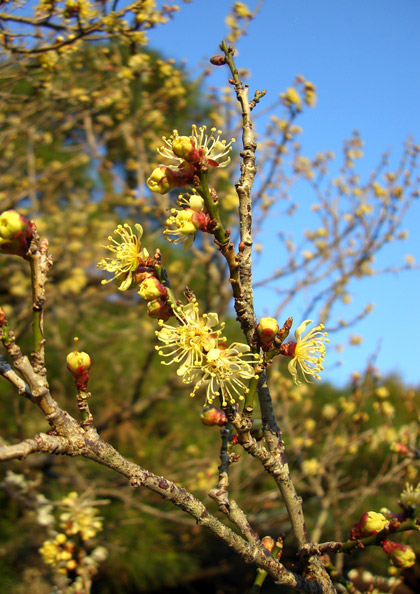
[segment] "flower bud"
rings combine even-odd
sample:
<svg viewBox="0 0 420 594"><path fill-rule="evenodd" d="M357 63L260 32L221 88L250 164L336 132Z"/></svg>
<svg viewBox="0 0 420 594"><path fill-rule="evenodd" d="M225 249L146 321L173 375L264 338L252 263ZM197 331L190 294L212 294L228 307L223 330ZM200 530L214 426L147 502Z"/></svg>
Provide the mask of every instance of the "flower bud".
<svg viewBox="0 0 420 594"><path fill-rule="evenodd" d="M0 309L0 327L3 327L8 325L7 317L5 312L1 306Z"/></svg>
<svg viewBox="0 0 420 594"><path fill-rule="evenodd" d="M199 159L199 155L197 151L194 143L189 136L176 136L172 142L172 149L174 154L182 159L189 161L196 161Z"/></svg>
<svg viewBox="0 0 420 594"><path fill-rule="evenodd" d="M32 223L28 221L16 211L12 210L4 211L0 216L0 252L25 257L29 247L32 238L33 228Z"/></svg>
<svg viewBox="0 0 420 594"><path fill-rule="evenodd" d="M147 185L152 192L156 193L165 194L169 192L172 188L176 187L176 183L174 183L172 172L170 168L165 166L161 166L154 169L151 175L147 180Z"/></svg>
<svg viewBox="0 0 420 594"><path fill-rule="evenodd" d="M269 346L274 339L277 334L279 330L279 326L277 322L274 318L268 317L262 318L257 326L257 331L259 335L262 347Z"/></svg>
<svg viewBox="0 0 420 594"><path fill-rule="evenodd" d="M138 293L143 300L147 301L151 301L158 298L163 299L167 299L167 289L159 281L156 277L150 277L152 278L147 278L141 282Z"/></svg>
<svg viewBox="0 0 420 594"><path fill-rule="evenodd" d="M227 418L224 412L220 410L220 409L213 405L210 405L203 408L201 415L201 420L204 425L212 426L216 425L219 426L223 426L227 424Z"/></svg>
<svg viewBox="0 0 420 594"><path fill-rule="evenodd" d="M416 560L416 556L413 548L408 545L406 545L394 542L386 538L381 545L385 553L388 555L395 566L401 568L407 568L413 566Z"/></svg>
<svg viewBox="0 0 420 594"><path fill-rule="evenodd" d="M148 302L147 305L148 315L152 318L157 319L161 319L165 321L169 319L173 314L173 312L168 302L161 299L155 299Z"/></svg>
<svg viewBox="0 0 420 594"><path fill-rule="evenodd" d="M75 350L67 355L67 368L73 376L78 390L82 391L86 390L89 377L89 370L92 364L91 357L85 352L81 352L77 351L78 338L75 336Z"/></svg>
<svg viewBox="0 0 420 594"><path fill-rule="evenodd" d="M273 538L269 536L264 536L261 541L264 547L270 551L271 552L273 551L275 544L275 542Z"/></svg>
<svg viewBox="0 0 420 594"><path fill-rule="evenodd" d="M350 532L351 540L356 540L368 536L375 534L388 527L389 523L386 517L381 513L371 511L363 514L359 520L352 528Z"/></svg>
<svg viewBox="0 0 420 594"><path fill-rule="evenodd" d="M210 60L209 60L212 65L219 66L226 64L226 60L225 56L221 55L218 55L211 57Z"/></svg>

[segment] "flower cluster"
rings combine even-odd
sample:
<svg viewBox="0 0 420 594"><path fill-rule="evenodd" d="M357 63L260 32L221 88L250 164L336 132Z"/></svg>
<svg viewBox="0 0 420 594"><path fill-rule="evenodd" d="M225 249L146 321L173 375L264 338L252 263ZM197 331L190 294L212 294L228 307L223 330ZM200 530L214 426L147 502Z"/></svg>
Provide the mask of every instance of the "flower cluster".
<svg viewBox="0 0 420 594"><path fill-rule="evenodd" d="M62 500L61 504L64 509L60 516L60 526L64 533L68 535L79 535L84 542L94 537L98 532L102 530L102 519L98 514L97 508L93 507L91 503L88 499L79 496L78 492L71 492Z"/></svg>
<svg viewBox="0 0 420 594"><path fill-rule="evenodd" d="M320 380L319 372L323 369L322 364L324 360L326 351L324 342L329 342L323 324L318 325L302 338L302 333L308 325L312 323L312 320L305 320L295 331L296 342L289 342L282 345L279 352L283 355L291 357L291 360L288 365L288 369L297 385L301 384L301 378L310 383L310 376Z"/></svg>
<svg viewBox="0 0 420 594"><path fill-rule="evenodd" d="M77 563L73 556L75 548L74 542L68 541L66 534L60 533L55 536L54 539L45 540L40 550L41 554L45 563L52 566L58 566L60 573L66 573L67 571L71 571L75 569L77 565Z"/></svg>
<svg viewBox="0 0 420 594"><path fill-rule="evenodd" d="M232 148L233 139L228 143L220 138L222 132L212 127L208 135L206 126L197 127L193 124L191 136L180 136L176 129L169 138L163 137L164 145L157 150L160 155L172 162L171 166L161 165L153 171L146 183L152 192L164 194L176 187L184 187L192 183L195 175L205 167L226 167L230 162L229 154Z"/></svg>
<svg viewBox="0 0 420 594"><path fill-rule="evenodd" d="M221 336L224 325L217 329L219 323L217 314L211 313L200 316L197 302L193 301L185 306L179 307L175 314L179 321L179 326L173 326L160 321L161 330L156 332L157 337L164 345L156 347L161 356L171 358L161 363L168 365L174 363L179 364L177 375L181 377L183 382L188 384L195 383L194 388L190 395L194 396L201 386L206 386L206 405L211 405L216 397L221 397L222 406L235 403L236 399L242 399L247 391L247 385L243 382L256 376L252 364L259 357L250 352L249 346L241 343L232 343L229 347L225 338Z"/></svg>
<svg viewBox="0 0 420 594"><path fill-rule="evenodd" d="M44 542L39 550L45 563L58 573L66 575L72 584L66 592L81 592L78 575L87 572L91 577L96 573L99 565L107 557L107 549L102 546L97 546L92 549L92 542L88 542L102 530L102 519L98 514L98 509L93 505L94 501L90 500L84 495L80 495L76 492L69 492L59 503L59 509L58 526L51 530L52 536Z"/></svg>

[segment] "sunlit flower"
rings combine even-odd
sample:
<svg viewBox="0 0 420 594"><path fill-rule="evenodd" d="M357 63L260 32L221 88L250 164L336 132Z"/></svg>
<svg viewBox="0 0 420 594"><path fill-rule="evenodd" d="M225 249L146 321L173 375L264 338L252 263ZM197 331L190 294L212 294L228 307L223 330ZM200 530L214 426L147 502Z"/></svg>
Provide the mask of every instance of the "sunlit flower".
<svg viewBox="0 0 420 594"><path fill-rule="evenodd" d="M312 323L312 319L302 322L295 332L296 343L289 342L281 346L281 353L292 358L288 365L288 369L292 376L295 383L299 385L301 383L300 376L306 381L310 382L309 376L312 376L317 379L320 379L319 373L323 368L322 364L325 357L325 346L324 342L329 342L326 332L323 332L324 326L323 324L318 325L302 338L302 333L308 325Z"/></svg>
<svg viewBox="0 0 420 594"><path fill-rule="evenodd" d="M114 232L120 239L115 239L111 236L108 237L109 245L104 247L115 254L115 258L103 258L97 265L98 268L105 270L114 274L113 278L106 280L102 280L102 284L106 284L114 280L117 282L119 290L124 291L130 288L135 280L133 274L141 261L148 258L149 254L146 248L141 249L141 239L143 232L142 226L136 223L137 235L134 234L131 227L127 224L117 226Z"/></svg>
<svg viewBox="0 0 420 594"><path fill-rule="evenodd" d="M167 240L173 243L184 243L184 249L191 247L196 235L197 231L206 229L209 218L205 213L193 211L190 207L182 210L178 211L174 209L171 210L172 214L166 221L166 225L172 228L166 228L163 232Z"/></svg>
<svg viewBox="0 0 420 594"><path fill-rule="evenodd" d="M223 322L217 330L219 323L217 314L212 312L200 316L197 303L195 301L179 308L175 313L181 325L175 327L160 321L161 330L156 332L157 338L165 345L155 347L161 356L171 358L161 363L168 365L173 363L180 364L177 370L177 374L185 384L195 383L191 396L194 396L200 387L207 386L205 405L211 405L215 398L221 396L222 405L235 403L236 399L241 399L248 389L243 380L248 380L256 376L253 366L249 363L254 363L258 356L251 352L248 344L234 343L227 347L226 339L221 336L224 326Z"/></svg>
<svg viewBox="0 0 420 594"><path fill-rule="evenodd" d="M206 134L207 126L201 126L198 130L196 125L193 125L191 136L180 136L176 129L169 138L163 137L164 145L157 150L164 157L177 163L185 161L195 164L209 165L213 167L226 167L230 162L230 158L229 154L232 149L232 143L236 141L233 139L228 143L224 140L220 140L221 131L211 127L210 134Z"/></svg>
<svg viewBox="0 0 420 594"><path fill-rule="evenodd" d="M242 400L249 389L243 380L249 380L257 375L250 361L255 363L259 356L251 353L248 345L240 343L232 343L229 347L223 342L218 342L217 346L206 353L205 360L194 368L187 369L183 376L184 383L195 383L194 389L189 396L194 397L199 388L206 385L206 405L211 405L216 397L220 397L222 406L233 404L238 400Z"/></svg>
<svg viewBox="0 0 420 594"><path fill-rule="evenodd" d="M181 324L174 326L160 322L161 330L157 331L156 336L164 345L156 347L161 357L170 357L169 361L161 363L168 365L174 363L180 363L177 374L182 377L190 367L203 365L205 354L216 346L224 327L223 322L218 330L214 329L219 325L218 315L214 313L200 315L196 300L178 309L175 314Z"/></svg>

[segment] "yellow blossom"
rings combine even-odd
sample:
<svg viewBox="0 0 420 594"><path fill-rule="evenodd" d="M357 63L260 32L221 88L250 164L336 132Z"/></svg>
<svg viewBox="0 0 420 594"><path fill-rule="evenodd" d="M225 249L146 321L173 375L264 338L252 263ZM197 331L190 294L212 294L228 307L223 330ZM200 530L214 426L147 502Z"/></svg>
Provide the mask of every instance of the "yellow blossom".
<svg viewBox="0 0 420 594"><path fill-rule="evenodd" d="M243 380L248 380L255 376L254 369L249 361L255 361L258 356L251 353L248 345L237 343L227 346L225 339L220 337L224 324L216 329L219 324L217 313L212 313L200 315L197 303L195 301L177 309L175 313L181 325L175 326L160 321L161 330L156 332L158 340L163 341L163 346L156 347L160 355L164 357L170 357L170 361L161 363L168 365L173 363L180 364L177 370L177 375L181 377L183 382L196 384L190 396L194 396L201 386L206 386L206 405L211 404L216 397L220 395L223 405L235 403L236 398L242 399L247 388Z"/></svg>
<svg viewBox="0 0 420 594"><path fill-rule="evenodd" d="M172 357L168 362L162 361L162 364L169 365L173 363L181 363L176 373L182 377L189 368L203 363L205 354L217 345L217 340L224 328L224 324L220 324L220 329L215 328L219 325L218 314L212 313L200 315L198 305L195 301L179 308L175 313L180 323L177 327L160 321L161 330L157 331L156 336L164 345L156 347L161 357Z"/></svg>
<svg viewBox="0 0 420 594"><path fill-rule="evenodd" d="M205 225L207 218L203 213L199 213L189 208L178 211L172 208L173 214L166 221L166 225L173 228L165 229L163 232L167 240L173 243L184 243L184 249L191 247L197 232L200 228Z"/></svg>
<svg viewBox="0 0 420 594"><path fill-rule="evenodd" d="M321 324L312 329L306 336L302 338L302 333L308 325L312 323L312 320L306 320L296 329L295 334L296 342L291 353L293 357L288 365L288 369L292 376L296 384L301 384L300 375L304 380L309 382L309 376L320 379L319 373L323 368L322 364L325 357L325 346L324 342L328 342L327 333L323 331L325 325Z"/></svg>
<svg viewBox="0 0 420 594"><path fill-rule="evenodd" d="M120 240L116 240L111 236L108 237L109 245L104 247L115 254L115 258L104 258L96 265L99 268L115 274L110 280L102 280L102 284L106 284L114 280L117 282L119 290L124 291L130 288L134 281L134 272L139 265L140 261L146 259L149 255L146 248L141 249L141 238L144 230L140 224L136 224L137 235L134 234L131 228L128 224L118 225L113 233L119 236Z"/></svg>
<svg viewBox="0 0 420 594"><path fill-rule="evenodd" d="M233 139L228 143L224 140L219 139L222 132L213 127L208 135L206 126L197 127L193 125L190 137L179 135L177 130L173 130L173 134L169 138L163 137L164 145L157 150L164 157L177 163L181 163L185 160L189 162L197 162L204 161L209 165L215 167L226 167L231 161L229 154L232 149L232 143L236 141Z"/></svg>
<svg viewBox="0 0 420 594"><path fill-rule="evenodd" d="M233 343L229 346L219 341L217 347L207 352L203 364L187 370L183 377L184 383L196 383L190 395L193 398L200 387L206 385L206 396L205 405L212 404L216 397L220 397L222 405L233 404L238 400L242 400L248 389L243 381L256 377L254 369L246 359L253 362L259 357L251 353L248 345L240 343Z"/></svg>

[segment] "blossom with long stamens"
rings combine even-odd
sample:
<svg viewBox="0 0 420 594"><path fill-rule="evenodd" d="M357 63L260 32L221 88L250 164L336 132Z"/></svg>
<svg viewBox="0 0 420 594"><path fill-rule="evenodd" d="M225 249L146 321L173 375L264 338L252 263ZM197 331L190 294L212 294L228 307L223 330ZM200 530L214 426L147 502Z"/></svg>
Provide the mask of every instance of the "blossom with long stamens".
<svg viewBox="0 0 420 594"><path fill-rule="evenodd" d="M218 340L224 328L224 323L220 324L220 328L216 329L219 324L218 315L214 313L200 315L197 302L194 301L174 311L179 323L178 327L167 324L160 320L161 329L155 333L157 337L163 344L156 347L161 356L171 358L161 363L168 365L175 363L180 364L176 375L183 376L187 370L203 364L207 352L216 347Z"/></svg>
<svg viewBox="0 0 420 594"><path fill-rule="evenodd" d="M207 126L198 127L193 124L191 136L180 136L177 130L174 130L172 135L169 138L163 137L164 145L158 149L159 154L168 159L178 163L186 161L193 164L208 165L212 167L226 167L231 161L229 154L232 149L232 143L236 141L233 139L228 143L224 140L219 139L222 131L212 128L210 130L210 134L207 133Z"/></svg>
<svg viewBox="0 0 420 594"><path fill-rule="evenodd" d="M216 397L220 397L222 406L231 405L238 400L243 400L248 390L247 384L243 380L249 380L257 376L251 362L255 364L258 356L251 352L248 345L240 343L233 343L228 347L224 341L219 341L216 347L207 352L204 360L201 364L187 370L183 377L183 383L196 383L190 395L193 398L201 386L206 386L206 394L205 405L211 405Z"/></svg>
<svg viewBox="0 0 420 594"><path fill-rule="evenodd" d="M319 372L323 369L323 363L326 351L324 342L329 342L323 324L318 325L302 338L302 334L308 325L312 323L312 320L305 320L295 331L296 342L289 342L282 345L280 349L280 353L292 358L288 365L288 369L297 385L301 384L301 377L306 381L310 383L310 376L320 380Z"/></svg>
<svg viewBox="0 0 420 594"><path fill-rule="evenodd" d="M110 279L101 281L103 285L114 280L117 282L119 290L124 291L130 288L134 282L134 272L138 267L140 262L148 258L149 254L146 248L141 248L141 238L144 230L140 224L136 224L137 236L128 224L118 225L114 232L120 238L116 239L111 236L108 237L109 245L103 246L115 255L113 258L103 258L97 265L98 268L111 272L114 276Z"/></svg>
<svg viewBox="0 0 420 594"><path fill-rule="evenodd" d="M178 327L160 321L161 330L156 332L157 337L164 345L155 347L161 356L171 358L167 361L162 361L163 365L180 364L177 370L177 374L185 384L196 383L190 395L194 396L200 387L206 386L206 397L205 404L211 404L216 397L220 397L223 406L233 403L243 398L248 389L244 381L255 377L254 366L250 363L255 363L259 356L251 352L248 345L240 343L233 343L228 346L225 338L220 337L225 324L220 324L220 329L215 329L219 324L217 313L212 313L200 315L197 303L193 302L179 308L175 313L180 323Z"/></svg>

